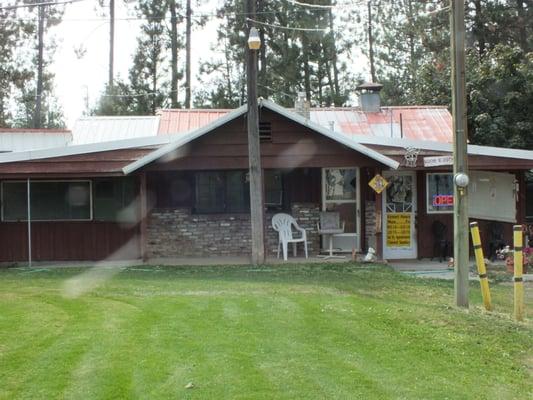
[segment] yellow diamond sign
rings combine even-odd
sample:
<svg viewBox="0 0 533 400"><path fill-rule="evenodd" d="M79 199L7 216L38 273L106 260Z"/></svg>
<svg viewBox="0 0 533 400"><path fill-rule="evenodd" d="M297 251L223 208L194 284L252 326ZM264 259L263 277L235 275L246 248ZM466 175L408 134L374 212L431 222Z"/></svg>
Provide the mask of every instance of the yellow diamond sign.
<svg viewBox="0 0 533 400"><path fill-rule="evenodd" d="M377 174L370 180L369 185L376 193L380 194L387 186L389 182L382 176L379 174Z"/></svg>

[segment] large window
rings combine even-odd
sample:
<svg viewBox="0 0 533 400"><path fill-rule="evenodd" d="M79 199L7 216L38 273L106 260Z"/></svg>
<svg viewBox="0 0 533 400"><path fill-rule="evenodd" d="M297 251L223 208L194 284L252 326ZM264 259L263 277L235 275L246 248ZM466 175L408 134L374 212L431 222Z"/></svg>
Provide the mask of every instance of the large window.
<svg viewBox="0 0 533 400"><path fill-rule="evenodd" d="M129 177L127 178L114 178L96 179L93 183L94 220L105 221L128 222L136 222L138 219L139 205L136 201L136 187L134 178Z"/></svg>
<svg viewBox="0 0 533 400"><path fill-rule="evenodd" d="M429 173L427 176L427 196L426 205L428 213L449 213L453 212L453 176L449 173Z"/></svg>
<svg viewBox="0 0 533 400"><path fill-rule="evenodd" d="M88 220L92 219L91 196L91 181L32 181L30 185L31 207L31 220ZM7 221L16 221L27 220L27 181L3 181L2 186L2 220Z"/></svg>
<svg viewBox="0 0 533 400"><path fill-rule="evenodd" d="M247 171L236 171L198 172L195 174L196 188L195 204L194 211L197 213L233 213L248 212L250 207L249 198L249 183L247 177Z"/></svg>

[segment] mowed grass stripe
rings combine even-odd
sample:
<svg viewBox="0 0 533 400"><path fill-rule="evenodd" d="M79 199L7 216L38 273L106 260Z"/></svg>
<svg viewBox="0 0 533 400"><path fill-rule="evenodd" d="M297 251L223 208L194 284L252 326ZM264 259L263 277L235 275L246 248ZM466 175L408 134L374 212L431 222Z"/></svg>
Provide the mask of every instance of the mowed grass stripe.
<svg viewBox="0 0 533 400"><path fill-rule="evenodd" d="M57 269L29 274L14 270L0 272L0 399L27 398L106 399L113 398L158 399L176 398L207 399L324 399L409 399L476 398L520 399L532 397L531 359L533 330L530 323L516 324L502 314L486 314L479 311L480 299L472 285L472 310L466 313L449 306L453 300L453 285L448 282L432 282L405 277L383 268L343 264L255 268L241 267L125 269L77 298L64 298L63 285L82 271L78 269ZM498 284L493 288L496 307L506 311L512 288ZM184 389L188 382L194 382L194 389Z"/></svg>

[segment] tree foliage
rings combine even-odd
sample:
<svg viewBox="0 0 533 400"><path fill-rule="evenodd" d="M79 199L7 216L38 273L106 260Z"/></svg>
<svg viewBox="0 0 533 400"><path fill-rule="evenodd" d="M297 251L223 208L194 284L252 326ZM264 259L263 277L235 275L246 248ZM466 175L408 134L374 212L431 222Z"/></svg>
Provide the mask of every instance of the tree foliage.
<svg viewBox="0 0 533 400"><path fill-rule="evenodd" d="M32 127L36 98L37 33L37 7L12 9L6 8L0 10L0 127ZM64 126L62 110L54 95L53 73L49 69L56 47L53 37L50 37L50 28L60 23L63 12L63 8L56 6L45 7L45 27L44 68L41 119L41 125L45 128L56 128Z"/></svg>

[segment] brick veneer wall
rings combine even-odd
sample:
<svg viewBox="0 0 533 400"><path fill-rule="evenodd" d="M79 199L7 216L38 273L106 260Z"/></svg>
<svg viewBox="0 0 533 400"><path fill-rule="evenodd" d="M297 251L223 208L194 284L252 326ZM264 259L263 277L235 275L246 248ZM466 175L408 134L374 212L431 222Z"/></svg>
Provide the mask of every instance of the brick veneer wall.
<svg viewBox="0 0 533 400"><path fill-rule="evenodd" d="M200 215L192 214L189 208L177 208L175 209L153 209L149 216L147 226L147 254L148 258L171 257L187 257L191 256L200 257L240 255L250 255L251 245L250 220L249 214L204 214ZM297 221L300 226L306 229L308 241L308 250L310 255L318 253L320 241L316 226L319 219L319 205L310 203L298 203L292 205L291 214ZM266 254L271 256L276 254L278 239L278 234L271 228L271 219L274 213L267 213L265 217L266 235ZM303 256L303 246L298 244L298 256Z"/></svg>

